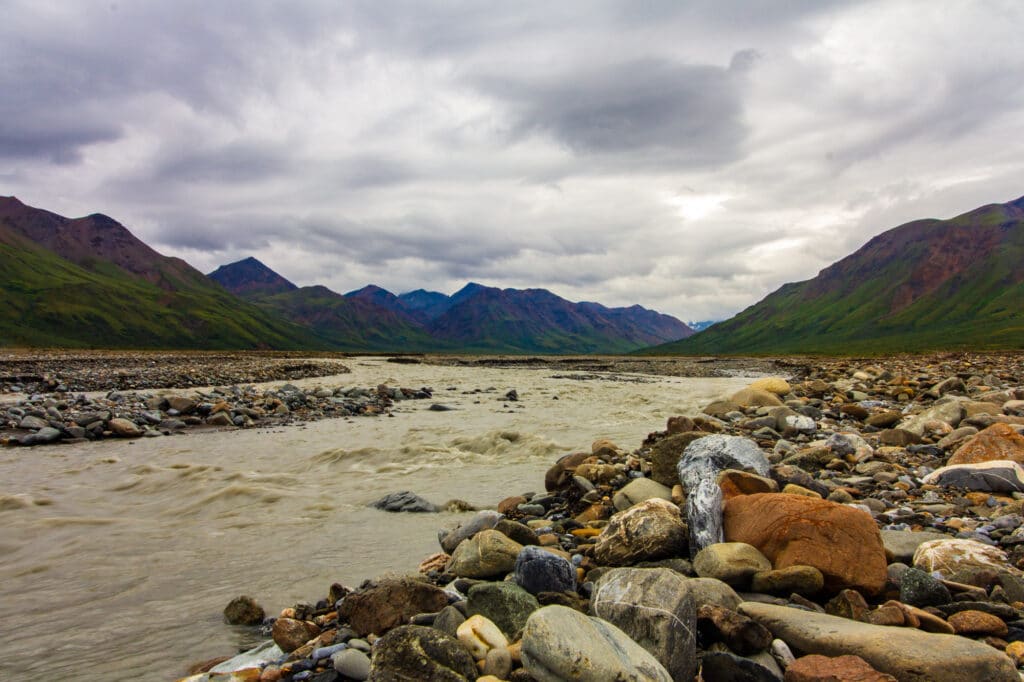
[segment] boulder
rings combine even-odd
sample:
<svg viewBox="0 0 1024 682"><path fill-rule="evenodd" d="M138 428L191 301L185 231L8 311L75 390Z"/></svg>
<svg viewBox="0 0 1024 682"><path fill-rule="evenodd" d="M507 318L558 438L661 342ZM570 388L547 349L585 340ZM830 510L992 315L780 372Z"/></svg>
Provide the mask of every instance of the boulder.
<svg viewBox="0 0 1024 682"><path fill-rule="evenodd" d="M321 633L320 629L314 623L296 619L283 617L274 621L271 634L274 643L284 652L289 653L302 646Z"/></svg>
<svg viewBox="0 0 1024 682"><path fill-rule="evenodd" d="M821 591L824 586L824 577L818 569L811 566L794 565L786 568L755 573L751 579L751 589L755 592L772 594L789 595L793 593L804 595L812 595Z"/></svg>
<svg viewBox="0 0 1024 682"><path fill-rule="evenodd" d="M369 506L389 512L431 513L441 511L438 506L408 490L389 494L373 502Z"/></svg>
<svg viewBox="0 0 1024 682"><path fill-rule="evenodd" d="M459 577L484 578L503 576L514 569L518 555L524 547L496 530L483 530L456 547L447 571Z"/></svg>
<svg viewBox="0 0 1024 682"><path fill-rule="evenodd" d="M928 428L927 424L931 421L938 421L943 422L953 428L958 426L964 415L964 408L962 404L962 400L954 397L947 397L937 401L929 408L918 414L907 417L899 423L898 428L913 434L918 437L923 436Z"/></svg>
<svg viewBox="0 0 1024 682"><path fill-rule="evenodd" d="M748 387L750 389L765 391L781 396L788 394L792 390L790 384L784 379L777 377L766 377L758 379L751 383Z"/></svg>
<svg viewBox="0 0 1024 682"><path fill-rule="evenodd" d="M561 457L556 463L549 468L545 475L545 489L550 492L564 489L572 484L572 478L579 464L592 457L592 453L578 452Z"/></svg>
<svg viewBox="0 0 1024 682"><path fill-rule="evenodd" d="M367 680L370 674L371 660L364 652L353 648L348 648L336 652L331 656L331 660L334 670L339 673L345 678L352 680Z"/></svg>
<svg viewBox="0 0 1024 682"><path fill-rule="evenodd" d="M685 589L692 597L696 608L706 604L715 604L735 610L742 601L738 594L727 584L719 580L711 578L689 578L685 584Z"/></svg>
<svg viewBox="0 0 1024 682"><path fill-rule="evenodd" d="M226 622L233 625L257 625L261 624L265 617L265 610L251 597L243 595L231 600L224 610L223 615Z"/></svg>
<svg viewBox="0 0 1024 682"><path fill-rule="evenodd" d="M514 638L524 626L530 615L541 606L535 597L514 583L506 581L497 583L483 583L472 586L468 591L466 608L468 616L481 615L494 623L507 637Z"/></svg>
<svg viewBox="0 0 1024 682"><path fill-rule="evenodd" d="M135 438L143 435L143 430L131 420L120 418L113 418L107 423L107 427L115 436L125 438Z"/></svg>
<svg viewBox="0 0 1024 682"><path fill-rule="evenodd" d="M947 465L968 464L998 460L1008 460L1019 463L1024 464L1024 438L1010 425L1003 423L995 423L964 442L948 460Z"/></svg>
<svg viewBox="0 0 1024 682"><path fill-rule="evenodd" d="M457 546L463 541L471 537L482 530L494 528L503 518L501 514L491 510L485 510L479 512L468 520L450 529L442 529L438 534L438 540L444 552L451 555Z"/></svg>
<svg viewBox="0 0 1024 682"><path fill-rule="evenodd" d="M922 483L973 491L1003 493L1024 492L1024 468L1019 463L1009 460L991 460L972 464L956 464L939 468L923 478Z"/></svg>
<svg viewBox="0 0 1024 682"><path fill-rule="evenodd" d="M737 542L725 542L707 546L698 553L693 562L693 568L699 577L717 579L735 587L748 587L752 576L757 572L772 570L772 564L757 548L745 543Z"/></svg>
<svg viewBox="0 0 1024 682"><path fill-rule="evenodd" d="M372 682L397 682L417 680L428 680L439 682L471 682L479 677L479 672L473 658L457 639L432 628L413 625L404 625L391 630L374 644L368 680Z"/></svg>
<svg viewBox="0 0 1024 682"><path fill-rule="evenodd" d="M730 397L730 401L742 407L770 407L783 405L782 401L775 393L751 387L748 387L737 392Z"/></svg>
<svg viewBox="0 0 1024 682"><path fill-rule="evenodd" d="M522 549L514 564L514 579L517 584L528 592L535 595L544 592L553 592L574 591L576 587L576 572L571 562L550 552L535 546L527 546Z"/></svg>
<svg viewBox="0 0 1024 682"><path fill-rule="evenodd" d="M687 492L686 512L689 529L689 549L692 557L701 549L722 540L722 491L717 482L718 473L726 469L735 469L749 471L760 476L768 476L770 463L755 442L749 439L735 436L713 435L692 442L686 449L677 466L679 478Z"/></svg>
<svg viewBox="0 0 1024 682"><path fill-rule="evenodd" d="M949 603L952 599L951 594L944 584L929 573L911 567L900 574L900 602L917 607L939 606Z"/></svg>
<svg viewBox="0 0 1024 682"><path fill-rule="evenodd" d="M591 602L591 613L620 629L657 659L675 680L692 680L696 672L696 607L693 594L688 588L689 580L672 570L663 568L616 568L602 575L595 585Z"/></svg>
<svg viewBox="0 0 1024 682"><path fill-rule="evenodd" d="M887 562L879 530L870 515L856 508L810 497L778 493L742 496L731 499L725 504L724 521L725 537L727 541L747 543L759 549L777 570L796 565L812 566L821 571L827 589L836 591L848 587L860 589L870 594L876 594L884 587L887 577Z"/></svg>
<svg viewBox="0 0 1024 682"><path fill-rule="evenodd" d="M772 640L772 635L765 627L756 621L736 611L717 605L703 605L696 610L701 643L723 642L733 651L741 655L749 655L768 649Z"/></svg>
<svg viewBox="0 0 1024 682"><path fill-rule="evenodd" d="M607 526L598 537L594 549L594 557L600 564L612 566L627 565L642 561L682 555L687 551L687 529L681 518L679 508L672 502L660 499L650 499L612 516Z"/></svg>
<svg viewBox="0 0 1024 682"><path fill-rule="evenodd" d="M1016 667L1006 654L988 645L959 636L928 633L915 629L875 625L789 607L745 601L739 611L764 625L778 638L805 654L818 654L826 656L856 655L868 662L876 670L891 675L904 682L961 682L965 680L985 680L993 682L1019 682Z"/></svg>
<svg viewBox="0 0 1024 682"><path fill-rule="evenodd" d="M723 500L740 495L773 492L778 492L778 483L771 478L744 471L732 469L727 469L720 472L717 477L717 482L722 492Z"/></svg>
<svg viewBox="0 0 1024 682"><path fill-rule="evenodd" d="M448 595L444 590L428 583L408 578L388 578L379 581L344 597L338 611L340 617L348 622L350 627L359 635L380 634L405 623L416 614L438 612L448 604Z"/></svg>
<svg viewBox="0 0 1024 682"><path fill-rule="evenodd" d="M672 682L672 677L656 658L617 627L600 619L589 617L570 608L555 605L542 608L532 614L524 629L522 641L522 659L525 670L538 682L562 682L567 679L582 682L606 682L611 679L620 682Z"/></svg>

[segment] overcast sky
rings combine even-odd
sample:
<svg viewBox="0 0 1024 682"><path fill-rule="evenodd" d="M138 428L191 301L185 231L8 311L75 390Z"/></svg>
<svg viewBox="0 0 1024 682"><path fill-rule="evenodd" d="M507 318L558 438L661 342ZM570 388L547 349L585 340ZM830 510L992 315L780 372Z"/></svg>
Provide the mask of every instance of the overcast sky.
<svg viewBox="0 0 1024 682"><path fill-rule="evenodd" d="M451 293L469 280L502 287L545 287L570 300L643 305L690 320L723 319L756 302L784 282L807 279L885 229L919 217L945 217L1024 195L1024 2L885 1L880 2L750 1L505 2L176 0L164 2L0 0L0 192L64 215L109 214L163 254L180 256L204 272L252 254L299 285L324 284L342 293L373 282L397 293L420 287Z"/></svg>

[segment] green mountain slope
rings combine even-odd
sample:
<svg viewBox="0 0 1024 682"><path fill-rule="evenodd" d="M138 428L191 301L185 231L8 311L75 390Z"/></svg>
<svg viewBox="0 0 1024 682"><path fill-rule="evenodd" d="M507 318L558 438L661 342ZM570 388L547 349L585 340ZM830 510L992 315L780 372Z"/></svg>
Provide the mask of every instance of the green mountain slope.
<svg viewBox="0 0 1024 682"><path fill-rule="evenodd" d="M4 305L0 307L0 346L47 346L125 348L323 348L328 345L305 329L240 300L214 284L181 260L161 256L131 235L126 229L103 215L72 220L23 205L15 199L0 197L0 288L4 293Z"/></svg>
<svg viewBox="0 0 1024 682"><path fill-rule="evenodd" d="M1024 349L1024 198L1005 204L988 205L949 220L920 220L894 228L872 239L858 251L822 271L811 281L787 284L736 316L682 341L645 349L644 354L701 354L874 353L944 349Z"/></svg>

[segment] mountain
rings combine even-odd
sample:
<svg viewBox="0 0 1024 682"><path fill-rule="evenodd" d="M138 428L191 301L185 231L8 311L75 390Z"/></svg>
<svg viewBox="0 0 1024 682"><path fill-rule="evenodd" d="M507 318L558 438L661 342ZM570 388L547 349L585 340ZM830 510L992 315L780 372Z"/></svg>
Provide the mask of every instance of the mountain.
<svg viewBox="0 0 1024 682"><path fill-rule="evenodd" d="M947 349L1024 349L1024 197L1008 203L987 205L948 220L925 219L907 223L876 236L856 252L821 271L815 279L785 285L731 319L684 340L646 350L650 354L698 354L861 353Z"/></svg>
<svg viewBox="0 0 1024 682"><path fill-rule="evenodd" d="M712 325L717 323L719 320L704 320L702 321L689 321L686 323L695 333L702 331L706 329Z"/></svg>
<svg viewBox="0 0 1024 682"><path fill-rule="evenodd" d="M450 297L442 293L419 289L401 294L398 297L399 303L405 311L415 318L427 321L437 318L452 306L452 301Z"/></svg>
<svg viewBox="0 0 1024 682"><path fill-rule="evenodd" d="M206 276L219 283L226 289L237 295L252 294L265 294L269 295L296 290L297 286L272 270L254 257L249 257L228 265L221 266L216 270Z"/></svg>
<svg viewBox="0 0 1024 682"><path fill-rule="evenodd" d="M577 353L607 353L624 352L665 340L682 338L693 332L678 320L638 307L610 309L595 303L572 303L544 289L501 289L470 283L451 297L451 307L428 324L427 328L437 338L445 340L459 347L482 352Z"/></svg>
<svg viewBox="0 0 1024 682"><path fill-rule="evenodd" d="M0 288L4 293L4 305L0 307L0 345L136 348L322 348L326 346L306 330L239 300L180 259L161 256L113 219L99 213L72 219L26 205L14 197L0 197Z"/></svg>

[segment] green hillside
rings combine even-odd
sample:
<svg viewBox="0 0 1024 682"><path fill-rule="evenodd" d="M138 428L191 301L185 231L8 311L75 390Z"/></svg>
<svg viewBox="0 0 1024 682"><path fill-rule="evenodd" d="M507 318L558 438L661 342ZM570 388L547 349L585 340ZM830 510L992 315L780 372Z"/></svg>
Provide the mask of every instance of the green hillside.
<svg viewBox="0 0 1024 682"><path fill-rule="evenodd" d="M786 285L734 317L681 341L645 349L643 354L690 354L879 353L949 349L1024 349L1024 198L1011 203L986 206L949 220L925 220L908 223L877 236L853 254L825 269L815 279Z"/></svg>
<svg viewBox="0 0 1024 682"><path fill-rule="evenodd" d="M130 348L201 348L218 349L273 348L278 349L325 348L327 344L307 331L240 300L200 276L195 278L175 273L172 267L160 286L128 272L110 262L97 259L80 266L30 242L7 230L0 237L0 287L4 292L4 305L0 307L0 346L40 346Z"/></svg>

